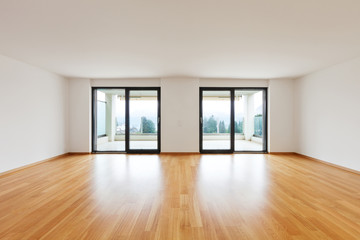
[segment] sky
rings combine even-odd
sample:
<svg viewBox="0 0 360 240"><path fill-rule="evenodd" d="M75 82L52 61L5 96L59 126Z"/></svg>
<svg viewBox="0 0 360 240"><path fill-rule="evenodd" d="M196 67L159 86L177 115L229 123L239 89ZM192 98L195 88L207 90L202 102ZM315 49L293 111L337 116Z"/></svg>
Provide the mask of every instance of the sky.
<svg viewBox="0 0 360 240"><path fill-rule="evenodd" d="M141 122L141 117L145 117L150 120L154 122L155 126L156 129L157 127L157 113L158 105L157 100L130 100L130 109L129 107L130 113L130 128L135 127L139 130ZM117 104L117 111L116 116L120 125L125 124L125 101L119 101L118 99Z"/></svg>
<svg viewBox="0 0 360 240"><path fill-rule="evenodd" d="M219 122L220 121L224 121L226 125L230 124L230 97L227 99L221 98L221 100L214 99L208 100L204 100L203 103L203 114L204 118L210 118L213 114L215 119ZM244 115L244 103L243 98L237 99L239 98L236 98L235 103L235 121L238 121L242 119ZM257 92L259 93L255 93L254 100L254 109L256 112L256 114L261 113L262 99L262 92Z"/></svg>
<svg viewBox="0 0 360 240"><path fill-rule="evenodd" d="M138 100L130 99L130 127L140 128L141 118L143 116L153 121L157 128L157 112L158 106L157 100ZM212 99L203 101L203 114L204 118L210 118L213 114L217 121L224 121L226 126L230 124L230 97L227 99L221 98L221 100ZM119 125L125 124L125 100L123 99L120 101L118 97L116 104L117 106L116 116L118 120ZM242 119L244 115L244 107L243 98L236 98L235 103L235 121L238 121ZM254 104L254 110L258 112L255 113L261 113L262 99L262 92L257 92L259 93L255 93ZM98 100L105 101L105 94L98 92Z"/></svg>
<svg viewBox="0 0 360 240"><path fill-rule="evenodd" d="M158 103L156 99L152 100L146 99L148 100L142 100L138 98L134 99L130 99L130 106L129 110L130 116L130 128L135 127L140 130L141 117L145 117L153 121L155 125L155 129L157 129L157 119ZM116 111L115 115L119 125L125 124L125 98L116 98ZM105 93L101 92L102 91L97 91L97 100L105 102L106 98L105 97ZM136 94L135 91L132 93Z"/></svg>

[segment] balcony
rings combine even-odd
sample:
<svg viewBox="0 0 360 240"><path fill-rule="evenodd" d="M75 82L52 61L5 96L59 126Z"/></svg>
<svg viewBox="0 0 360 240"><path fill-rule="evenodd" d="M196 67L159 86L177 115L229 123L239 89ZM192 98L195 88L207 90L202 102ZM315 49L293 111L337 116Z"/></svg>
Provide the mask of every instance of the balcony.
<svg viewBox="0 0 360 240"><path fill-rule="evenodd" d="M157 147L157 133L130 133L130 149L156 149ZM113 141L109 141L109 139L107 136L99 137L97 141L97 150L100 151L125 151L125 134L116 134Z"/></svg>
<svg viewBox="0 0 360 240"><path fill-rule="evenodd" d="M204 133L203 136L203 149L230 149L230 134L228 133ZM235 136L235 151L261 151L263 148L262 138L260 137L253 136L249 139L251 140L246 140L244 134L236 133Z"/></svg>

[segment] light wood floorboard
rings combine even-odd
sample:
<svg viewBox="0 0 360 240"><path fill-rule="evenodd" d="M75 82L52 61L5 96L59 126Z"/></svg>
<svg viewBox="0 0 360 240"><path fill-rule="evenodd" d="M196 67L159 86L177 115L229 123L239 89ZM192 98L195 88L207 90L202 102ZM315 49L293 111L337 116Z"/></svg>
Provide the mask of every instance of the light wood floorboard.
<svg viewBox="0 0 360 240"><path fill-rule="evenodd" d="M348 172L293 154L274 155L252 154L218 154L214 155L182 154L140 155L112 154L70 155L0 177L0 239L162 239L166 240L185 239L344 239L360 239L360 175Z"/></svg>

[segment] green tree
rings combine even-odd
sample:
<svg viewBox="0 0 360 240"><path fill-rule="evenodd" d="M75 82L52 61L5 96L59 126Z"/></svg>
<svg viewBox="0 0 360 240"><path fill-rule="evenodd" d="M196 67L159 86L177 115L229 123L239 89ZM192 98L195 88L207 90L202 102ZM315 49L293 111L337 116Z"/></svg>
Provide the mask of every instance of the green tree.
<svg viewBox="0 0 360 240"><path fill-rule="evenodd" d="M153 121L149 119L148 119L145 117L141 117L141 123L142 129L142 133L153 133L157 132L155 130L155 125Z"/></svg>
<svg viewBox="0 0 360 240"><path fill-rule="evenodd" d="M205 118L203 118L203 133L208 133L208 128L207 124L208 120L205 116Z"/></svg>
<svg viewBox="0 0 360 240"><path fill-rule="evenodd" d="M203 132L206 133L217 133L217 122L214 117L215 116L211 116L209 119L205 118L204 117L203 124Z"/></svg>
<svg viewBox="0 0 360 240"><path fill-rule="evenodd" d="M220 121L219 124L219 133L225 133L226 131L226 129L224 121Z"/></svg>
<svg viewBox="0 0 360 240"><path fill-rule="evenodd" d="M243 133L243 121L241 120L240 119L237 123L235 120L235 133Z"/></svg>
<svg viewBox="0 0 360 240"><path fill-rule="evenodd" d="M243 128L243 120L242 120L240 121L239 121L238 125L239 133L243 133L242 134L244 133Z"/></svg>
<svg viewBox="0 0 360 240"><path fill-rule="evenodd" d="M235 120L234 125L235 133L239 133L238 128L238 122L236 121Z"/></svg>
<svg viewBox="0 0 360 240"><path fill-rule="evenodd" d="M231 127L231 125L229 123L227 130L226 128L226 133L230 133Z"/></svg>

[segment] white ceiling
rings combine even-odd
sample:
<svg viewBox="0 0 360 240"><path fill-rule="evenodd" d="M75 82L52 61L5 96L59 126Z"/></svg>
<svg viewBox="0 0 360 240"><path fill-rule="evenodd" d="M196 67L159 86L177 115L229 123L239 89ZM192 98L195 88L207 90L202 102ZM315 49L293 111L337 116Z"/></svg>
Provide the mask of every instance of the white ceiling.
<svg viewBox="0 0 360 240"><path fill-rule="evenodd" d="M98 78L187 76L202 77L258 78L292 77L306 74L313 71L360 56L360 0L354 0L204 0L67 0L0 0L0 54L39 66L65 76Z"/></svg>

